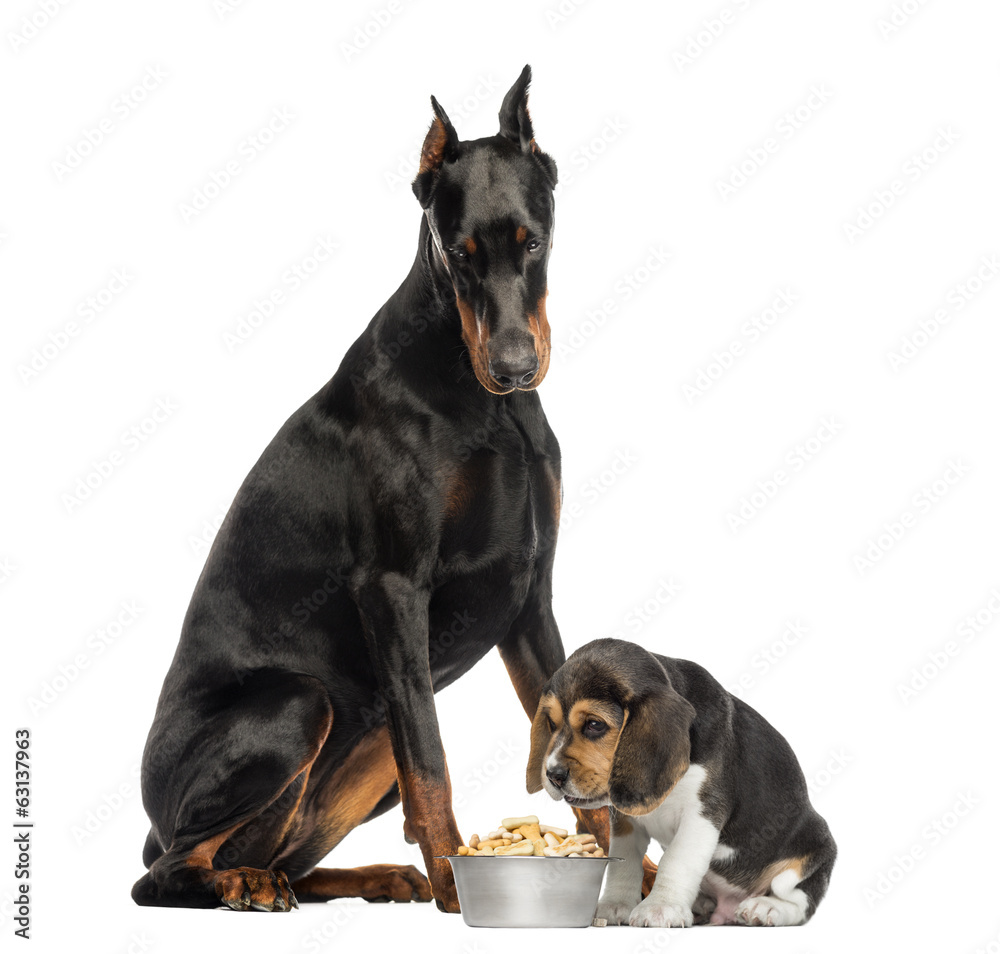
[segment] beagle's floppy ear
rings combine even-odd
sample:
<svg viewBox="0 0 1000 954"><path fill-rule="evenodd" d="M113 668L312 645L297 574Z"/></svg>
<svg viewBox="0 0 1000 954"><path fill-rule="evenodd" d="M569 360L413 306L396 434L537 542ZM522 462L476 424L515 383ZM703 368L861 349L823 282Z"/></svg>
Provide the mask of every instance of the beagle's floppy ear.
<svg viewBox="0 0 1000 954"><path fill-rule="evenodd" d="M418 173L412 184L412 188L422 207L426 208L430 203L437 174L444 162L451 162L457 158L459 141L455 130L446 113L433 95L431 101L434 117L422 146Z"/></svg>
<svg viewBox="0 0 1000 954"><path fill-rule="evenodd" d="M690 727L695 717L694 707L674 690L663 668L654 660L650 660L659 672L654 674L654 683L642 693L625 701L625 719L619 738L609 778L609 800L613 806L625 815L644 815L656 809L688 768L690 757Z"/></svg>
<svg viewBox="0 0 1000 954"><path fill-rule="evenodd" d="M526 772L526 786L528 793L534 794L542 789L543 785L542 774L544 762L552 735L552 731L549 727L548 712L543 708L544 698L539 703L532 724L530 735L530 750Z"/></svg>

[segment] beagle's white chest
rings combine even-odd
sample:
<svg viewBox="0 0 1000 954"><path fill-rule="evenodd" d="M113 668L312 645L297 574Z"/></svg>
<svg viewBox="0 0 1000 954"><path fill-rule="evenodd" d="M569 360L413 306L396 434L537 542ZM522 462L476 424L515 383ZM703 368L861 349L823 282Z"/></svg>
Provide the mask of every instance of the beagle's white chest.
<svg viewBox="0 0 1000 954"><path fill-rule="evenodd" d="M702 837L705 841L718 842L718 830L702 814L702 803L700 795L707 773L702 765L692 764L658 808L646 815L633 818L633 823L640 827L665 850L674 839L682 823L701 829Z"/></svg>

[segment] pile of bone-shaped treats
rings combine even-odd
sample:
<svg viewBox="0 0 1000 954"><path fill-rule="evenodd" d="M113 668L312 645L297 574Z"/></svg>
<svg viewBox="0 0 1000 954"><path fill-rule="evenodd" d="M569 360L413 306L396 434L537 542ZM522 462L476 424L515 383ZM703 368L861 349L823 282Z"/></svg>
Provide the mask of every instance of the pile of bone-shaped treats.
<svg viewBox="0 0 1000 954"><path fill-rule="evenodd" d="M458 855L495 856L595 857L600 858L605 857L604 849L596 843L596 837L589 833L578 833L571 835L564 829L542 824L536 815L506 818L495 831L491 831L483 840L476 833L470 838L468 846L459 846Z"/></svg>

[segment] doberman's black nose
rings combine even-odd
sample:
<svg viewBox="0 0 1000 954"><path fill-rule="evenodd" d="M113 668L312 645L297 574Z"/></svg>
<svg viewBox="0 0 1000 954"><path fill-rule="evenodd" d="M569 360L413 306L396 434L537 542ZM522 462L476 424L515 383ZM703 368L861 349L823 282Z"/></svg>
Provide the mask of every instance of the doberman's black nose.
<svg viewBox="0 0 1000 954"><path fill-rule="evenodd" d="M489 363L489 373L500 386L506 389L527 387L535 376L539 369L539 364L537 356L533 349L507 357L499 357L491 359Z"/></svg>
<svg viewBox="0 0 1000 954"><path fill-rule="evenodd" d="M547 777L552 784L561 789L568 778L569 773L567 769L560 767L553 769L547 769L546 772Z"/></svg>

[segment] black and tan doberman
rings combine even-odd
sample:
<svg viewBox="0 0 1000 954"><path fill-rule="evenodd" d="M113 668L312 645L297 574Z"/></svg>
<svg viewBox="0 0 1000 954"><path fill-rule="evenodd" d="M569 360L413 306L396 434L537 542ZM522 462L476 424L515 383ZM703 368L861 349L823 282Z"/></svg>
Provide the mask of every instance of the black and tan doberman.
<svg viewBox="0 0 1000 954"><path fill-rule="evenodd" d="M498 135L461 143L437 100L413 189L424 211L414 264L403 282L353 344L332 379L288 419L247 477L220 529L196 587L145 748L142 769L143 800L152 824L142 858L149 869L131 891L141 905L287 910L299 901L339 898L435 900L444 911L459 910L449 865L438 858L461 845L433 697L497 646L525 711L533 717L543 686L566 658L551 609L551 577L561 493L559 449L535 390L547 374L550 355L546 273L553 232L555 162L536 145L527 107L528 66L502 103ZM355 870L315 867L350 830L401 802L407 839L420 844L430 882L413 866L380 864ZM607 842L606 812L582 819Z"/></svg>

